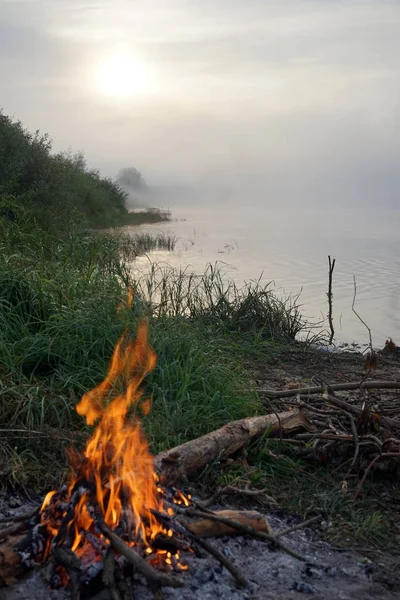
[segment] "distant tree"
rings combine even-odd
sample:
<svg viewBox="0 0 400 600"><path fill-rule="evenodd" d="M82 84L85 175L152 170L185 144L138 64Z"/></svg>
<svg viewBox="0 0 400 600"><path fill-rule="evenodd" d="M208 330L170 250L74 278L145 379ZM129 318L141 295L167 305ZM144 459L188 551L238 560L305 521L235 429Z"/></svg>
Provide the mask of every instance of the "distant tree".
<svg viewBox="0 0 400 600"><path fill-rule="evenodd" d="M134 167L128 167L120 170L117 176L117 183L125 189L136 191L148 191L148 186L141 173Z"/></svg>

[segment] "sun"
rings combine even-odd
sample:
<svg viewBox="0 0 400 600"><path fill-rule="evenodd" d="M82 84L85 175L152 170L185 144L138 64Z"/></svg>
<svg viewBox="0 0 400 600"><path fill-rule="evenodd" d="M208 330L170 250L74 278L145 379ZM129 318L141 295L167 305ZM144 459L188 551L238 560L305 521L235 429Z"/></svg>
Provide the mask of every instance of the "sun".
<svg viewBox="0 0 400 600"><path fill-rule="evenodd" d="M98 90L105 95L117 98L129 98L143 93L148 90L148 72L145 66L128 53L120 51L107 56L98 66L96 74L96 81Z"/></svg>

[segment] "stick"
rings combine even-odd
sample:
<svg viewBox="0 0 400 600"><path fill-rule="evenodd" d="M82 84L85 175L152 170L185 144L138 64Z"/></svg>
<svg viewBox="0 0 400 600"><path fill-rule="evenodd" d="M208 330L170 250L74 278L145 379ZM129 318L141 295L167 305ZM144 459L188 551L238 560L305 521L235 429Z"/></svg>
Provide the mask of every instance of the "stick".
<svg viewBox="0 0 400 600"><path fill-rule="evenodd" d="M225 495L237 495L248 496L257 498L261 496L265 496L266 500L272 505L277 506L278 504L275 499L271 497L266 494L268 488L258 489L242 489L229 485L227 485L222 488L218 490L208 499L202 503L202 507L208 507L213 504L221 497Z"/></svg>
<svg viewBox="0 0 400 600"><path fill-rule="evenodd" d="M332 302L333 298L332 289L332 280L333 272L335 265L335 258L332 262L329 254L328 258L329 262L329 275L328 294L327 292L328 299L329 311L328 316L331 333L329 341L329 345L331 345L333 341L334 335L334 331L332 315Z"/></svg>
<svg viewBox="0 0 400 600"><path fill-rule="evenodd" d="M360 444L359 438L354 418L351 414L348 414L352 430L355 445L355 449L353 458L349 468L345 476L344 475L344 480L346 480L350 474L357 460L359 454Z"/></svg>
<svg viewBox="0 0 400 600"><path fill-rule="evenodd" d="M375 381L370 381L342 383L329 385L329 388L333 391L346 391L360 389L400 389L400 381L390 381L386 380L382 381L377 380ZM301 388L286 390L274 390L258 388L257 391L271 398L283 398L297 396L298 394L303 395L316 394L323 393L327 387L323 386L316 386L318 387Z"/></svg>
<svg viewBox="0 0 400 600"><path fill-rule="evenodd" d="M104 565L102 577L102 581L106 588L108 588L111 600L121 600L120 596L119 591L116 586L114 571L115 571L115 554L114 550L112 546L110 546L107 551L104 561Z"/></svg>
<svg viewBox="0 0 400 600"><path fill-rule="evenodd" d="M248 582L241 573L239 569L220 552L206 540L196 537L196 542L199 545L220 562L231 574L234 578L238 586L243 588L247 586Z"/></svg>
<svg viewBox="0 0 400 600"><path fill-rule="evenodd" d="M12 517L12 522L15 523L22 521L28 520L35 516L38 513L40 506L39 504L36 508L26 513L15 516ZM0 523L7 521L9 519L1 518L0 519Z"/></svg>
<svg viewBox="0 0 400 600"><path fill-rule="evenodd" d="M158 572L137 553L132 549L107 526L101 518L97 514L96 520L98 527L103 535L109 540L115 550L121 554L147 579L150 584L160 587L162 586L169 587L183 587L183 582L180 580L165 574Z"/></svg>
<svg viewBox="0 0 400 600"><path fill-rule="evenodd" d="M355 416L359 416L363 413L363 409L359 407L350 404L330 394L324 394L323 399L333 405L343 409L351 413ZM392 427L400 428L400 420L398 420L382 416L381 417L381 421Z"/></svg>
<svg viewBox="0 0 400 600"><path fill-rule="evenodd" d="M361 495L362 488L370 471L379 460L383 458L392 457L400 458L400 452L395 453L393 452L389 452L383 453L377 455L370 463L366 469L362 478L357 487L355 494L355 500Z"/></svg>
<svg viewBox="0 0 400 600"><path fill-rule="evenodd" d="M73 551L67 548L60 547L56 547L53 553L53 557L56 564L63 566L68 573L71 585L71 594L72 600L80 600L80 591L79 574L81 570L81 565L80 561Z"/></svg>
<svg viewBox="0 0 400 600"><path fill-rule="evenodd" d="M319 515L313 517L306 521L277 533L275 536L277 539L287 535L295 531L303 529L312 524L315 522L320 521L322 517Z"/></svg>
<svg viewBox="0 0 400 600"><path fill-rule="evenodd" d="M306 558L299 554L289 548L278 539L272 535L262 532L260 532L247 525L242 524L227 518L221 517L211 513L207 513L191 508L185 511L189 516L202 517L219 522L239 531L244 534L252 536L254 538L273 543L286 553L299 560L305 562Z"/></svg>
<svg viewBox="0 0 400 600"><path fill-rule="evenodd" d="M20 523L15 523L5 528L0 530L0 540L4 540L8 537L14 535L23 531L27 529L29 527L23 522L18 522Z"/></svg>
<svg viewBox="0 0 400 600"><path fill-rule="evenodd" d="M354 307L355 305L357 288L356 290L356 280L355 275L353 275L354 289L354 293L352 305L352 310L357 317L360 321L366 328L369 334L369 347L372 354L373 352L372 341L372 337L371 330L365 322L356 311Z"/></svg>

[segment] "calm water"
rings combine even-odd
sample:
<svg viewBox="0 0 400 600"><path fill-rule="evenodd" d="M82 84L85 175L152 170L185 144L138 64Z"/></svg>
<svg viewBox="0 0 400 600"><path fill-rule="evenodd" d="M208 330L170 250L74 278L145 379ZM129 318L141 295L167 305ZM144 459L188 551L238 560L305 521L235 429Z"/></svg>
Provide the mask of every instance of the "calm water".
<svg viewBox="0 0 400 600"><path fill-rule="evenodd" d="M381 346L388 336L400 345L400 211L371 209L367 210L291 210L244 208L190 208L171 209L174 220L168 223L142 227L154 231L170 231L180 238L175 252L156 252L140 259L140 268L146 268L148 260L167 263L175 267L189 267L196 272L202 272L207 264L220 261L228 265L227 275L239 283L262 276L264 282L272 281L278 295L301 293L300 300L305 315L314 322L327 317L328 255L336 259L333 284L334 300L334 323L338 341L367 343L369 334L351 310L353 295L353 274L357 282L356 310L371 328L375 347Z"/></svg>

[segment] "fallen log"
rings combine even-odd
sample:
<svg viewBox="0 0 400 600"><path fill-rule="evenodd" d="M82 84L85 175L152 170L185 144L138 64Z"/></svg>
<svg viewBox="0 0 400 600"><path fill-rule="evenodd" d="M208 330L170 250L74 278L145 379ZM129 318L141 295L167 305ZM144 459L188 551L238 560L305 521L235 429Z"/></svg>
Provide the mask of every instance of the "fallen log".
<svg viewBox="0 0 400 600"><path fill-rule="evenodd" d="M217 537L228 535L235 535L240 534L237 529L233 528L225 523L216 521L206 518L194 522L182 521L182 524L192 533L198 537L202 538ZM222 510L213 512L214 515L229 519L237 523L251 527L255 530L267 533L271 531L268 523L264 516L258 512L254 511Z"/></svg>
<svg viewBox="0 0 400 600"><path fill-rule="evenodd" d="M174 485L180 480L186 481L188 476L205 468L210 464L220 459L230 456L254 439L269 431L269 435L276 436L279 432L287 433L301 429L311 430L311 424L301 411L288 411L280 413L251 417L229 423L217 430L156 455L154 462L155 468L163 485Z"/></svg>

